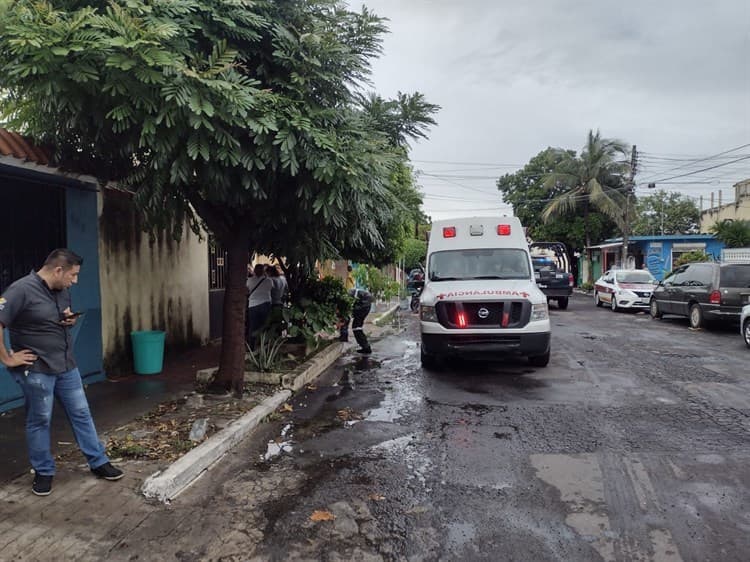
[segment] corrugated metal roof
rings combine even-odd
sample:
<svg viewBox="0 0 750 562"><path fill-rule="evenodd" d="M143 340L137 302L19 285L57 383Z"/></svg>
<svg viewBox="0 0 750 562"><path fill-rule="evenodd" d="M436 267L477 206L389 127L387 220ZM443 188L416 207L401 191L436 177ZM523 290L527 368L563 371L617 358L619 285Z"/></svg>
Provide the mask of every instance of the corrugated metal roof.
<svg viewBox="0 0 750 562"><path fill-rule="evenodd" d="M16 133L0 128L0 155L9 156L42 165L49 165L51 158L49 150L43 148L35 145L29 140Z"/></svg>

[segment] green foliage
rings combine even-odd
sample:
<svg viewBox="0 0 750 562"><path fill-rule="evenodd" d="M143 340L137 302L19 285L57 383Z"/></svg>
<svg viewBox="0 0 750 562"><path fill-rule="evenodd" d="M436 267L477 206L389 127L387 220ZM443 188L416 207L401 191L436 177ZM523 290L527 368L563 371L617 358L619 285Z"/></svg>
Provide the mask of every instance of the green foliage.
<svg viewBox="0 0 750 562"><path fill-rule="evenodd" d="M636 218L633 225L633 235L648 235L663 234L667 235L680 234L691 234L699 232L700 222L700 210L691 198L677 193L660 190L651 195L638 198L636 206Z"/></svg>
<svg viewBox="0 0 750 562"><path fill-rule="evenodd" d="M750 247L750 221L734 220L727 219L716 223L712 226L710 230L715 236L719 240L725 244L727 248L737 248Z"/></svg>
<svg viewBox="0 0 750 562"><path fill-rule="evenodd" d="M424 266L426 261L427 245L425 241L413 238L409 238L405 242L402 256L404 263L405 270L408 272L412 269L417 268L421 265Z"/></svg>
<svg viewBox="0 0 750 562"><path fill-rule="evenodd" d="M308 278L300 287L295 297L291 307L283 309L284 319L287 324L287 333L291 339L302 339L309 345L314 346L321 332L332 333L339 318L350 316L353 300L347 293L341 279L326 276L323 280Z"/></svg>
<svg viewBox="0 0 750 562"><path fill-rule="evenodd" d="M581 284L579 288L582 290L586 291L590 291L593 290L594 284L589 282L585 282Z"/></svg>
<svg viewBox="0 0 750 562"><path fill-rule="evenodd" d="M399 294L400 287L399 283L391 279L378 268L372 265L362 264L357 269L356 278L359 285L367 287L368 291L372 294L374 299L380 299L389 300L393 297Z"/></svg>
<svg viewBox="0 0 750 562"><path fill-rule="evenodd" d="M280 368L282 360L281 353L281 349L286 339L279 337L274 337L267 332L262 332L259 336L257 349L253 350L248 346L246 356L246 368L251 371L260 372L271 372L276 371Z"/></svg>
<svg viewBox="0 0 750 562"><path fill-rule="evenodd" d="M532 158L523 169L513 174L508 174L498 179L497 186L505 201L513 206L514 213L528 230L529 238L538 241L561 241L571 250L582 250L586 245L586 220L581 214L571 213L558 216L547 222L542 221L542 214L548 202L565 193L567 188L563 184L545 187L546 178L565 163L575 158L575 151L547 148ZM588 215L588 229L591 240L600 240L612 237L616 234L616 227L611 219L591 209Z"/></svg>
<svg viewBox="0 0 750 562"><path fill-rule="evenodd" d="M713 258L703 250L696 250L682 254L675 262L674 268L688 263L701 262L706 262L713 261Z"/></svg>
<svg viewBox="0 0 750 562"><path fill-rule="evenodd" d="M588 215L592 210L596 210L616 223L620 228L624 228L624 210L629 203L626 194L627 184L626 175L629 169L627 162L618 159L626 154L626 146L620 141L602 138L598 132L589 131L586 144L579 157L564 157L555 166L553 172L545 175L544 186L551 191L558 191L562 188L562 193L556 193L546 206L542 214L542 219L546 222L559 217L580 212L583 213L586 242L588 246L591 242L591 234L588 230Z"/></svg>

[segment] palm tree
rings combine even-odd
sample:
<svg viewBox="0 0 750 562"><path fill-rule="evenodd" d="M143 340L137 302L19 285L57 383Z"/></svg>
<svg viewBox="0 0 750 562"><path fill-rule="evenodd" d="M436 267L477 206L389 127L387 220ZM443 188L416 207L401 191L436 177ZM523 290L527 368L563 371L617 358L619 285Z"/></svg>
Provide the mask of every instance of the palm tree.
<svg viewBox="0 0 750 562"><path fill-rule="evenodd" d="M627 146L619 140L601 138L599 131L594 132L590 129L586 144L580 155L563 160L555 171L545 176L544 187L549 190L563 188L564 192L552 199L545 207L542 213L542 219L546 223L556 217L579 212L583 214L586 247L591 247L589 216L593 209L610 218L624 231L626 226L626 211L631 204L627 195L628 186L626 176L630 165L624 157L627 153ZM588 283L593 282L593 274L590 261L590 256L587 251Z"/></svg>
<svg viewBox="0 0 750 562"><path fill-rule="evenodd" d="M726 219L715 223L710 229L710 232L714 234L716 239L724 243L727 248L738 248L750 246L750 221L734 220L730 219Z"/></svg>

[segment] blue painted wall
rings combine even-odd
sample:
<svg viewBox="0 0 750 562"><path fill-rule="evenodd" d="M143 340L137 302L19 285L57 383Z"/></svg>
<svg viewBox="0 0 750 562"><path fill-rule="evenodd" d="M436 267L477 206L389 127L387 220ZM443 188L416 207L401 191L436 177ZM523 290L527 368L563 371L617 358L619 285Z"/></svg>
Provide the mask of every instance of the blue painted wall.
<svg viewBox="0 0 750 562"><path fill-rule="evenodd" d="M67 246L84 258L78 284L71 289L74 310L86 313L78 321L73 333L76 359L82 376L87 383L104 379L102 348L102 329L99 266L99 243L97 197L97 192L74 189L67 189L66 195Z"/></svg>
<svg viewBox="0 0 750 562"><path fill-rule="evenodd" d="M716 261L719 261L724 244L716 239L707 236L699 238L693 237L643 241L638 241L637 244L642 251L645 258L645 262L648 269L657 280L662 280L666 273L670 272L673 268L673 250L674 244L687 243L706 243L706 253L713 256Z"/></svg>

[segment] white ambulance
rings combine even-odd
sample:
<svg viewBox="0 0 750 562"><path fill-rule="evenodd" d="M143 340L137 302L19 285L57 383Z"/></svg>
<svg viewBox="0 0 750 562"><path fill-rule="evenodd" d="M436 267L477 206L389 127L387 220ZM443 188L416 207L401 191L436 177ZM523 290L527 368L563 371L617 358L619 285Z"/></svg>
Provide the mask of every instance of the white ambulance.
<svg viewBox="0 0 750 562"><path fill-rule="evenodd" d="M452 356L481 359L493 359L515 354L528 357L532 366L544 367L549 363L551 330L546 297L536 285L528 244L520 221L515 217L477 217L433 222L428 245L425 285L420 299L421 347L422 365L429 368L437 366L441 358Z"/></svg>

